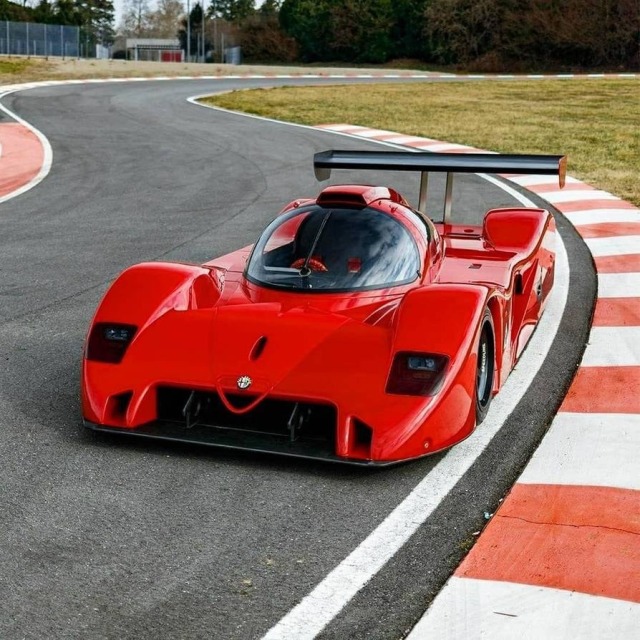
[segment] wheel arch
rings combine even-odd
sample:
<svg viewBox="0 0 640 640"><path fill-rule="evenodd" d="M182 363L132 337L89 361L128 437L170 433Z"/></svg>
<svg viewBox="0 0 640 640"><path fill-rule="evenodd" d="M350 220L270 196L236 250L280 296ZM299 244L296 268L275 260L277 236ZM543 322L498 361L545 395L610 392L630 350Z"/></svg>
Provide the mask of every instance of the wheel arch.
<svg viewBox="0 0 640 640"><path fill-rule="evenodd" d="M494 345L494 375L492 384L493 396L497 393L501 386L503 381L504 347L505 341L505 321L504 323L505 307L504 300L500 300L497 296L492 296L487 303L487 308L491 314Z"/></svg>

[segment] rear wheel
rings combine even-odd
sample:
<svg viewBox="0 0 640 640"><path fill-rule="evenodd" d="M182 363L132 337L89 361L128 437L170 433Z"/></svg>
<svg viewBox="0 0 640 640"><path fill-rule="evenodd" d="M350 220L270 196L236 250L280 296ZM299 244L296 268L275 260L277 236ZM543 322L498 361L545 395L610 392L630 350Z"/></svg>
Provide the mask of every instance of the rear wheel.
<svg viewBox="0 0 640 640"><path fill-rule="evenodd" d="M495 347L493 325L491 314L489 310L486 310L482 321L480 336L478 346L478 355L477 359L475 392L476 398L476 423L478 424L482 422L486 416L492 399L492 392L495 368Z"/></svg>

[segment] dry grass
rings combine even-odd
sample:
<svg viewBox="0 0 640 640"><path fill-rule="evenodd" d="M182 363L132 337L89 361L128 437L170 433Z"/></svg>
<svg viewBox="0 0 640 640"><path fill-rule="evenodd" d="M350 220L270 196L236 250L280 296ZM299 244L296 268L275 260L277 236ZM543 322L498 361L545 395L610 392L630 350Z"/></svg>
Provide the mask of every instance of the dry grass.
<svg viewBox="0 0 640 640"><path fill-rule="evenodd" d="M165 76L216 75L227 75L237 72L237 67L225 65L142 62L115 60L58 59L18 58L0 59L0 84L47 80L144 77Z"/></svg>
<svg viewBox="0 0 640 640"><path fill-rule="evenodd" d="M427 83L421 84L364 86L299 88L241 91L210 98L206 101L222 107L304 124L349 123L460 143L494 151L518 153L561 153L569 156L569 173L587 182L640 205L640 79L572 79L552 80Z"/></svg>
<svg viewBox="0 0 640 640"><path fill-rule="evenodd" d="M175 77L186 76L211 75L220 76L242 74L279 74L302 75L309 73L323 75L346 72L382 74L389 73L389 69L380 68L374 69L348 69L332 67L299 66L279 67L260 65L245 65L239 66L219 64L142 62L118 60L51 59L11 57L0 57L0 85L42 80L106 78L149 77L166 76ZM401 74L410 74L411 70L393 70Z"/></svg>

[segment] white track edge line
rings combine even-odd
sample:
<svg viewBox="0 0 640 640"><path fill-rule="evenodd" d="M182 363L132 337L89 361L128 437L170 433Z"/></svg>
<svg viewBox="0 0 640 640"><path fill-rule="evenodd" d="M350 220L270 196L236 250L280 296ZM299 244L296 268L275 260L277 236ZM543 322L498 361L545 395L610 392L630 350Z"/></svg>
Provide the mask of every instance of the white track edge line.
<svg viewBox="0 0 640 640"><path fill-rule="evenodd" d="M569 273L568 256L559 235L556 281L546 310L523 355L498 396L494 399L488 417L467 440L455 446L386 518L304 598L264 635L262 640L311 640L325 628L372 577L386 564L433 512L489 444L526 391L543 363L557 333L568 295ZM362 140L360 136L238 112L197 102L208 93L186 99L192 104L239 116L261 120L285 126L292 126ZM535 206L533 202L511 187L487 174L476 174L504 190L527 207ZM407 150L405 146L366 138L370 142Z"/></svg>
<svg viewBox="0 0 640 640"><path fill-rule="evenodd" d="M395 554L434 511L486 448L526 391L543 362L556 335L565 306L568 290L568 268L566 251L561 243L558 253L558 277L547 309L523 356L492 405L489 416L467 440L455 446L363 542L339 564L299 603L266 633L262 640L310 640L323 630L361 589Z"/></svg>

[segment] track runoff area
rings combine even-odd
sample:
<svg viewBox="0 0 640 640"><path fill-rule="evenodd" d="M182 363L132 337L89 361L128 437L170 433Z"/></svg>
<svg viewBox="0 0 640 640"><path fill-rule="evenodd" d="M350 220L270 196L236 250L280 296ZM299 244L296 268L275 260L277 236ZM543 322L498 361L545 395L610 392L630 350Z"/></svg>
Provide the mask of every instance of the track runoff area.
<svg viewBox="0 0 640 640"><path fill-rule="evenodd" d="M577 376L550 431L519 480L474 547L409 637L479 637L480 631L504 638L527 630L566 638L577 633L582 637L602 637L603 632L615 630L622 637L630 637L640 622L638 609L640 562L637 541L638 531L630 515L638 511L638 475L633 466L640 452L638 395L627 391L640 386L640 243L638 210L617 198L570 178L564 191L558 191L547 177L508 176L509 180L537 194L560 210L577 228L596 260L599 290L591 338ZM286 616L268 632L265 638L315 637L326 626L429 516L492 438L524 392L551 345L565 302L569 276L564 253L560 251L557 283L546 314L523 359L496 400L482 431L452 450L379 527ZM0 162L14 155L13 147L26 149L38 138L42 147L26 155L40 159L40 167L27 165L24 171L2 171L12 179L3 183L2 202L31 188L46 176L51 164L51 150L43 134L10 113L23 130L9 132ZM385 143L435 151L465 150L460 145L347 125L330 125L324 129ZM509 191L527 207L533 203L519 192ZM22 136L26 144L13 145Z"/></svg>

